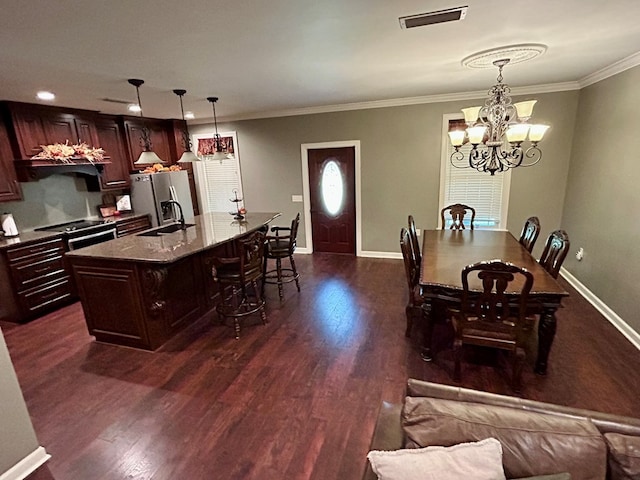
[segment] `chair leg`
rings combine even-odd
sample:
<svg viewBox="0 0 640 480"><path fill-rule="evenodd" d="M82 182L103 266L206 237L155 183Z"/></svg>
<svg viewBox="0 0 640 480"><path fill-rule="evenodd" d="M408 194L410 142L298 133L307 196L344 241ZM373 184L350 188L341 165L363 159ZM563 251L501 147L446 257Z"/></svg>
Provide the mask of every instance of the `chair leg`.
<svg viewBox="0 0 640 480"><path fill-rule="evenodd" d="M454 379L457 383L461 381L461 371L462 349L462 342L458 339L454 340L453 350L455 363L454 370Z"/></svg>
<svg viewBox="0 0 640 480"><path fill-rule="evenodd" d="M292 255L289 256L291 266L295 281L298 292L300 292L299 275L298 275L294 259Z"/></svg>
<svg viewBox="0 0 640 480"><path fill-rule="evenodd" d="M407 305L406 310L405 308L407 324L406 325L405 337L410 338L413 327L413 323L414 307L411 305Z"/></svg>
<svg viewBox="0 0 640 480"><path fill-rule="evenodd" d="M515 393L521 393L521 376L523 367L525 362L526 354L525 350L522 348L517 348L514 354L513 374L512 383L512 387Z"/></svg>
<svg viewBox="0 0 640 480"><path fill-rule="evenodd" d="M239 318L235 316L234 321L235 339L239 339L240 337L240 325Z"/></svg>
<svg viewBox="0 0 640 480"><path fill-rule="evenodd" d="M267 269L267 264L268 260L267 253L267 247L265 243L265 248L263 262L263 272L261 282L261 295L264 299L265 288L265 284Z"/></svg>
<svg viewBox="0 0 640 480"><path fill-rule="evenodd" d="M260 316L263 324L266 325L268 322L265 309L264 297L261 295L259 295L260 290L258 288L256 280L252 281L252 286L254 290L254 292L256 296L256 302L258 303L262 303L262 305L260 309Z"/></svg>
<svg viewBox="0 0 640 480"><path fill-rule="evenodd" d="M282 273L282 262L280 258L276 258L276 262L277 278L278 290L280 301L284 298L283 290Z"/></svg>

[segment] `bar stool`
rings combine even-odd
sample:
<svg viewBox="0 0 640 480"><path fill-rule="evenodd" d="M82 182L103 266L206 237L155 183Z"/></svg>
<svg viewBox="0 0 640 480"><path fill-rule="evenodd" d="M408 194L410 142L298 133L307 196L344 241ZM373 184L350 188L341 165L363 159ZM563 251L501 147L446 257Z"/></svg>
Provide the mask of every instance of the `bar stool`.
<svg viewBox="0 0 640 480"><path fill-rule="evenodd" d="M271 232L275 232L275 236L266 236L265 252L263 272L263 293L265 283L277 284L280 300L284 298L283 291L283 284L295 281L298 292L300 292L299 277L293 256L296 246L296 240L300 219L300 213L292 220L290 227L281 227L275 226L271 228ZM276 269L267 271L267 265L268 259L275 259L276 263ZM282 268L282 259L289 257L290 268ZM289 232L289 235L280 235L281 232Z"/></svg>
<svg viewBox="0 0 640 480"><path fill-rule="evenodd" d="M258 289L257 282L263 275L264 246L266 233L266 228L256 231L237 241L237 257L225 258L216 258L212 270L213 279L220 284L222 301L215 309L223 322L226 317L233 318L236 339L240 338L240 319L258 312L264 325L268 322L265 310L265 303L262 289ZM228 286L232 287L232 293L227 298L226 291ZM248 285L251 285L252 295L249 294Z"/></svg>

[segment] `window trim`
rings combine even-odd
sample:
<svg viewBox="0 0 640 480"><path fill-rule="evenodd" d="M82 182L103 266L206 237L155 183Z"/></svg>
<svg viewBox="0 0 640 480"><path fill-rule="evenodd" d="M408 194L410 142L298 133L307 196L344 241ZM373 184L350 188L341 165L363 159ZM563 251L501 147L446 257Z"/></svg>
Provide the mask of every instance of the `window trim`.
<svg viewBox="0 0 640 480"><path fill-rule="evenodd" d="M464 120L462 113L450 113L443 115L441 141L440 178L439 201L439 207L437 213L437 222L438 228L443 228L440 224L440 211L446 206L445 201L446 175L447 163L450 163L449 154L450 141L448 134L449 120ZM511 179L511 168L505 172L495 174L497 175L503 175L501 209L500 228L489 228L479 227L488 230L508 231L507 226ZM480 175L489 175L489 173L476 172Z"/></svg>

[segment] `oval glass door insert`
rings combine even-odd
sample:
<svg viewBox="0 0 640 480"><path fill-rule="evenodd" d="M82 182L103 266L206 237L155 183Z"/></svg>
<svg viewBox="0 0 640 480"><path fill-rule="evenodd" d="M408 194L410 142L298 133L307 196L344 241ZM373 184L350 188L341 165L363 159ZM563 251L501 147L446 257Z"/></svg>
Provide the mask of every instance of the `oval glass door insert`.
<svg viewBox="0 0 640 480"><path fill-rule="evenodd" d="M334 216L338 214L342 206L344 197L343 178L336 160L330 160L323 168L321 179L321 192L324 205L326 210L329 215Z"/></svg>

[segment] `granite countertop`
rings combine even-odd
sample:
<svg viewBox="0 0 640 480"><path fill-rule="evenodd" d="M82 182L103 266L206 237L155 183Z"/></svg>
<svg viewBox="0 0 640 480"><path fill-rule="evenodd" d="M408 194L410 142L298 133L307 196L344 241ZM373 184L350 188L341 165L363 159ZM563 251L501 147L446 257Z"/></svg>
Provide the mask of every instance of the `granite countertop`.
<svg viewBox="0 0 640 480"><path fill-rule="evenodd" d="M25 244L56 238L60 238L63 234L62 232L40 231L30 230L20 231L19 236L13 237L6 237L2 235L2 231L0 229L0 250L20 244ZM148 214L143 214L130 212L128 213L124 213L118 216L106 217L101 219L106 222L116 222L133 218L146 216ZM100 219L97 217L92 217L88 219Z"/></svg>
<svg viewBox="0 0 640 480"><path fill-rule="evenodd" d="M184 231L180 230L159 236L142 236L138 234L123 237L66 253L67 258L89 258L156 263L170 263L198 252L208 249L257 229L278 217L281 213L261 212L246 214L244 221L234 220L232 216L227 213L211 213L200 215L190 219L186 219L186 224L195 224Z"/></svg>
<svg viewBox="0 0 640 480"><path fill-rule="evenodd" d="M0 234L0 250L21 244L26 244L48 239L59 238L62 236L61 232L30 231L20 231L19 236L13 237L6 237Z"/></svg>

